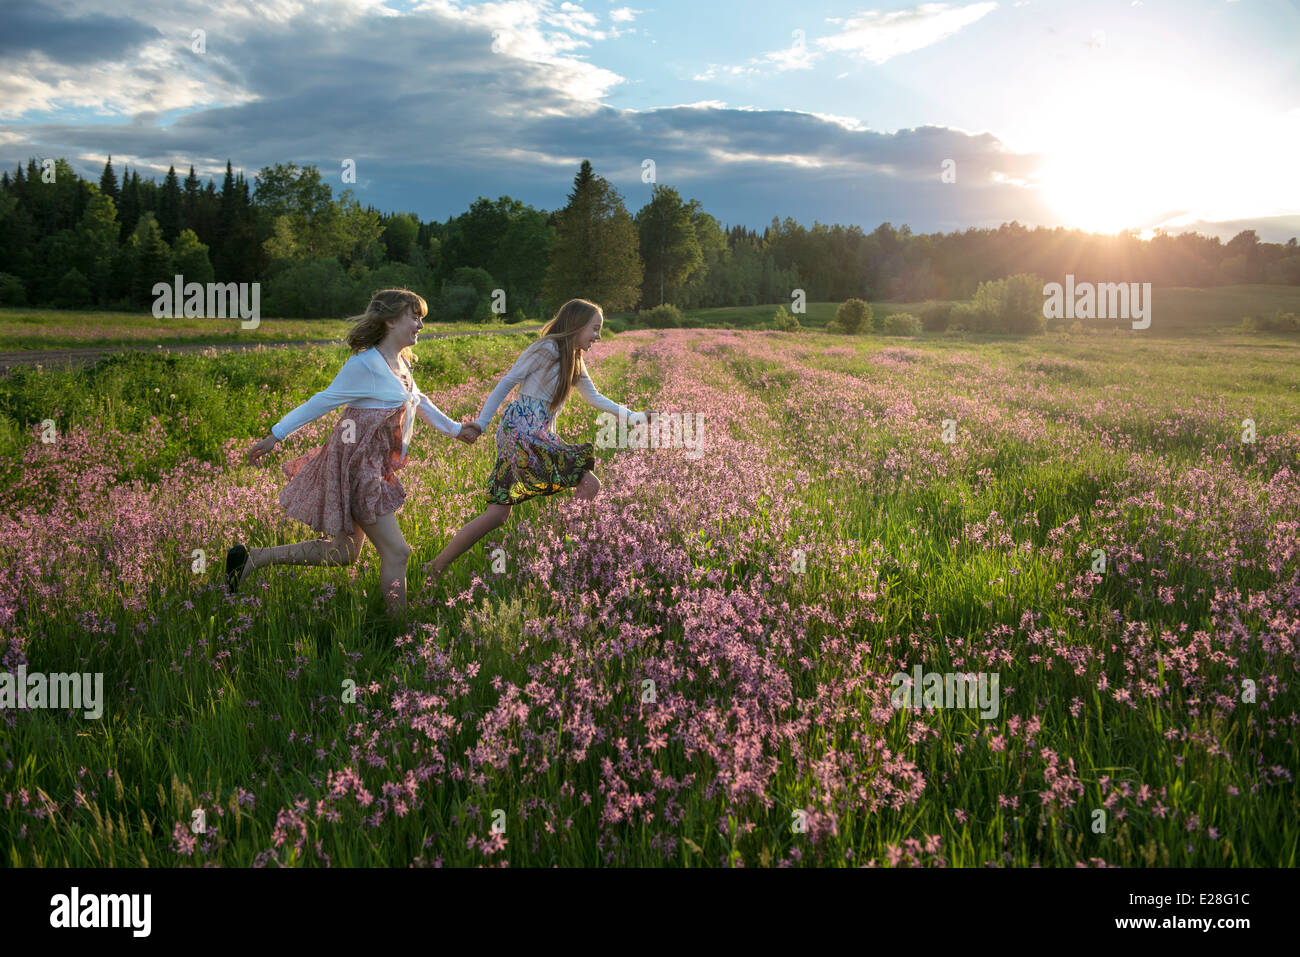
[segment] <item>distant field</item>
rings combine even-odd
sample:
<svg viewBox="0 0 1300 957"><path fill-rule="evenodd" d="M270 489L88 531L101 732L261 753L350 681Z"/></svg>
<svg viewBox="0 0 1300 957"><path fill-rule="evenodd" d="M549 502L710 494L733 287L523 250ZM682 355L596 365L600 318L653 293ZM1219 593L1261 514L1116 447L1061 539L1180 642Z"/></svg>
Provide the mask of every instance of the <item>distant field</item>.
<svg viewBox="0 0 1300 957"><path fill-rule="evenodd" d="M1281 285L1238 285L1208 288L1174 287L1157 288L1152 291L1152 325L1140 334L1159 337L1167 335L1184 336L1238 330L1243 316L1265 316L1277 311L1300 313L1300 287ZM737 329L760 329L769 327L777 308L776 303L753 306L727 307L684 311L687 327L717 327L728 324ZM811 329L824 329L833 318L839 303L808 303L806 313L797 316L801 325ZM918 316L923 302L881 302L871 302L873 313L885 316L906 311ZM1127 322L1083 320L1083 326L1096 329L1130 328ZM635 328L633 313L607 313Z"/></svg>
<svg viewBox="0 0 1300 957"><path fill-rule="evenodd" d="M147 313L71 310L0 308L0 350L13 350L143 345L151 347L157 344L233 344L338 338L345 334L350 323L344 319L262 319L257 329L243 329L238 319L202 319L194 318L158 319ZM504 323L453 323L432 322L427 324L428 332L454 332L505 327Z"/></svg>
<svg viewBox="0 0 1300 957"><path fill-rule="evenodd" d="M234 344L338 338L345 333L349 323L343 319L263 319L257 329L243 330L238 320L158 319L145 313L0 308L0 350L33 350L104 346L191 344ZM1184 287L1154 289L1152 325L1140 335L1181 337L1239 332L1243 316L1265 316L1277 311L1300 313L1300 287L1279 285L1238 285L1203 289ZM684 310L687 327L753 329L770 329L777 304ZM808 303L806 313L798 315L802 327L822 331L833 318L839 302ZM428 332L459 332L509 327L504 323L428 323ZM872 302L873 311L880 316L904 312L919 314L922 302ZM612 330L637 328L633 312L607 312ZM1128 323L1083 320L1085 328L1104 330L1130 328ZM550 317L542 316L527 321L531 326Z"/></svg>

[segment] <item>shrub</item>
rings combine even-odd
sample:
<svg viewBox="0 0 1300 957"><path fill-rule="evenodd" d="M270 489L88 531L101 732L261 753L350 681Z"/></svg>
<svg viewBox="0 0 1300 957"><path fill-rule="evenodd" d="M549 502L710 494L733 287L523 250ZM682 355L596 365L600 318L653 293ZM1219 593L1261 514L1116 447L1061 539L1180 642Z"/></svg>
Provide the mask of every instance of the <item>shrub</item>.
<svg viewBox="0 0 1300 957"><path fill-rule="evenodd" d="M922 323L917 317L908 313L899 313L886 316L883 321L883 331L885 335L898 336L919 336L922 331Z"/></svg>
<svg viewBox="0 0 1300 957"><path fill-rule="evenodd" d="M639 323L649 328L680 328L682 324L682 313L675 305L665 303L639 313L637 317Z"/></svg>
<svg viewBox="0 0 1300 957"><path fill-rule="evenodd" d="M995 321L993 316L986 311L968 303L960 303L955 305L950 314L949 328L967 332L987 332L992 330Z"/></svg>
<svg viewBox="0 0 1300 957"><path fill-rule="evenodd" d="M982 282L977 289L973 304L975 308L988 314L992 319L991 331L1015 334L1034 334L1046 331L1046 318L1043 313L1043 285L1037 276L1026 274L1019 274L998 280Z"/></svg>
<svg viewBox="0 0 1300 957"><path fill-rule="evenodd" d="M951 314L955 304L951 302L930 300L926 302L920 310L920 320L924 330L937 332L947 329L950 321Z"/></svg>
<svg viewBox="0 0 1300 957"><path fill-rule="evenodd" d="M87 279L79 270L73 267L64 274L56 288L52 303L59 308L75 308L90 304L93 300L93 292Z"/></svg>
<svg viewBox="0 0 1300 957"><path fill-rule="evenodd" d="M263 282L262 314L289 317L305 317L340 316L361 311L351 309L355 299L352 286L341 264L336 259L300 260L277 269Z"/></svg>
<svg viewBox="0 0 1300 957"><path fill-rule="evenodd" d="M1284 332L1300 332L1300 316L1294 313L1284 313L1279 310L1274 312L1272 316L1260 318L1259 327L1265 331Z"/></svg>
<svg viewBox="0 0 1300 957"><path fill-rule="evenodd" d="M6 273L0 273L0 305L22 306L27 304L27 298L24 284L19 277Z"/></svg>
<svg viewBox="0 0 1300 957"><path fill-rule="evenodd" d="M783 304L778 309L774 317L774 325L777 330L787 332L795 332L800 330L800 324L797 317L787 311Z"/></svg>
<svg viewBox="0 0 1300 957"><path fill-rule="evenodd" d="M828 331L849 334L856 334L871 327L873 316L872 309L869 303L857 298L850 298L839 306L832 321L828 326Z"/></svg>

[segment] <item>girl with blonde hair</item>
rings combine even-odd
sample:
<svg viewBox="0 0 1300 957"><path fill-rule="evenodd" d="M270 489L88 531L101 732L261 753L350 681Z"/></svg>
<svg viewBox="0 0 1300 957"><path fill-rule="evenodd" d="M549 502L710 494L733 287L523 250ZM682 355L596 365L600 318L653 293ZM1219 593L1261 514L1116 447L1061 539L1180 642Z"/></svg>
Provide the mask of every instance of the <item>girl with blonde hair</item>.
<svg viewBox="0 0 1300 957"><path fill-rule="evenodd" d="M233 594L249 570L275 564L314 565L350 565L358 559L367 537L380 555L380 580L388 615L398 618L406 609L406 569L411 551L394 516L406 493L395 471L404 466L416 415L444 434L471 444L482 431L475 423L453 423L418 388L411 373L412 352L428 308L421 296L403 288L375 292L363 314L355 318L345 340L353 352L331 384L272 425L271 434L250 446L247 459L252 464L299 428L344 405L343 412L324 446L284 464L289 480L278 499L287 514L329 537L270 548L247 548L240 543L229 550L226 563L227 585Z"/></svg>

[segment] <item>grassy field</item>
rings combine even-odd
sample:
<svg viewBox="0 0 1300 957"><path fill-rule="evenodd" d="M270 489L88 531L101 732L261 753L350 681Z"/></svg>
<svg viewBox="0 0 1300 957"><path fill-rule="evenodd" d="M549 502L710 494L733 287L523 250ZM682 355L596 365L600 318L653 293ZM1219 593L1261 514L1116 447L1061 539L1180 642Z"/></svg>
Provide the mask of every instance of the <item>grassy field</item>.
<svg viewBox="0 0 1300 957"><path fill-rule="evenodd" d="M1237 333L1243 317L1270 315L1276 311L1300 313L1300 286L1270 285L1241 285L1207 288L1169 287L1152 289L1152 326L1147 330L1133 331L1129 322L1081 321L1093 331L1117 331L1162 338ZM738 329L770 329L777 306L772 305L691 310L684 313L687 326L704 327L729 326ZM797 317L803 327L823 331L834 316L839 303L808 303L806 313ZM922 302L872 302L873 312L880 317L902 312L919 316ZM608 313L629 328L636 328L632 313Z"/></svg>
<svg viewBox="0 0 1300 957"><path fill-rule="evenodd" d="M243 330L238 320L157 319L148 314L0 308L0 351L34 350L99 346L143 346L183 344L234 344L313 340L342 337L349 325L344 319L263 319L257 329ZM1300 313L1300 286L1241 285L1206 289L1166 288L1153 290L1153 326L1136 334L1158 337L1182 337L1238 333L1242 317L1270 315L1276 311ZM687 327L765 330L771 328L776 305L767 305L689 310L684 313ZM805 314L798 316L801 325L811 330L823 330L833 318L839 303L809 303ZM430 323L427 331L440 333L509 328L505 323ZM871 307L879 317L904 312L918 315L923 303L874 302ZM611 331L636 328L634 312L607 312ZM1090 331L1127 330L1127 323L1085 322Z"/></svg>
<svg viewBox="0 0 1300 957"><path fill-rule="evenodd" d="M237 344L330 339L343 336L350 324L344 319L285 319L263 318L256 329L243 329L239 319L157 318L145 313L0 308L0 351L31 350L104 346L138 346L152 348L159 344ZM431 323L427 325L428 332L456 332L507 327L504 323Z"/></svg>
<svg viewBox="0 0 1300 957"><path fill-rule="evenodd" d="M704 449L598 449L605 490L588 506L567 495L523 505L431 589L417 571L482 504L493 433L469 448L417 424L399 521L413 547L410 627L384 620L370 545L352 568L263 568L230 597L217 567L230 543L277 544L311 536L278 510L279 463L325 439L333 414L294 436L269 468L242 464L248 441L330 379L345 355L340 347L215 356L119 356L81 370L20 370L0 377L0 424L10 465L0 501L10 532L0 544L0 650L7 670L104 673L103 717L53 710L0 710L0 826L8 866L386 865L915 866L1296 866L1300 837L1296 788L1300 598L1300 415L1295 344L1226 336L1211 343L1088 335L995 343L685 329L618 334L599 344L590 368L602 393L634 407L703 414ZM527 339L507 336L422 343L420 385L454 419L475 409ZM894 674L996 674L996 710L896 706ZM574 397L557 428L571 442L593 439L595 413ZM39 441L44 418L57 422L56 441Z"/></svg>

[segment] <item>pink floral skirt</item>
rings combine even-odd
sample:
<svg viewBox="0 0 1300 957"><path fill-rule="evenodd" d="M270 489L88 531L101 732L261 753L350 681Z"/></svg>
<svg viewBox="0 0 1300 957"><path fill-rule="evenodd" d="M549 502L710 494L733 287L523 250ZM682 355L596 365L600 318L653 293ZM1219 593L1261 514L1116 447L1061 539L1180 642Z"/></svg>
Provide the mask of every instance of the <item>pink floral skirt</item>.
<svg viewBox="0 0 1300 957"><path fill-rule="evenodd" d="M349 407L342 408L339 419L324 446L285 463L283 467L289 480L278 499L288 515L327 535L353 532L355 523L368 525L397 510L404 502L406 493L395 471L406 464L402 454L402 432L405 406L388 409L361 409Z"/></svg>

